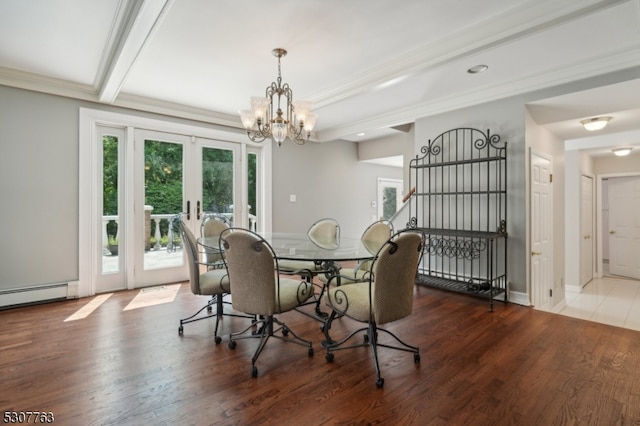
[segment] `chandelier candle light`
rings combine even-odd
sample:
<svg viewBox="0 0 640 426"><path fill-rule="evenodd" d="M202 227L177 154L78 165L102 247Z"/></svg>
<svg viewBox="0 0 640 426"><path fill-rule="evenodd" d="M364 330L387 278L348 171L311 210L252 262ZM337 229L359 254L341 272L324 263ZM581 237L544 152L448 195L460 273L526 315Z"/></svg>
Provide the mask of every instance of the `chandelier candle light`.
<svg viewBox="0 0 640 426"><path fill-rule="evenodd" d="M276 48L271 53L278 58L278 76L276 81L266 88L266 97L251 97L251 110L244 110L240 111L241 120L251 141L256 142L262 142L270 136L280 146L287 137L296 143L302 145L308 141L317 118L317 114L311 112L311 101L294 101L292 91L287 82L282 85L280 58L287 54L286 49ZM285 102L284 111L281 107L281 102Z"/></svg>

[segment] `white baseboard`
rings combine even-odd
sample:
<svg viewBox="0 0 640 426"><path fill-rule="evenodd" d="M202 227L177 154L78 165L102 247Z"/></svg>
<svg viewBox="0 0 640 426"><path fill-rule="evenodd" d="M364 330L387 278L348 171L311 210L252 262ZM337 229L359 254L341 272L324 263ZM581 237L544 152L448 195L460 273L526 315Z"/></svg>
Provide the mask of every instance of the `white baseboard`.
<svg viewBox="0 0 640 426"><path fill-rule="evenodd" d="M79 281L71 281L68 283L66 299L74 299L79 298Z"/></svg>
<svg viewBox="0 0 640 426"><path fill-rule="evenodd" d="M581 287L579 286L565 284L565 294L568 293L577 294L581 293Z"/></svg>
<svg viewBox="0 0 640 426"><path fill-rule="evenodd" d="M530 306L529 298L527 293L518 292L512 291L509 292L508 300L509 302L525 306Z"/></svg>
<svg viewBox="0 0 640 426"><path fill-rule="evenodd" d="M29 304L40 303L48 301L67 299L68 283L59 283L57 284L53 284L6 290L0 291L0 308Z"/></svg>

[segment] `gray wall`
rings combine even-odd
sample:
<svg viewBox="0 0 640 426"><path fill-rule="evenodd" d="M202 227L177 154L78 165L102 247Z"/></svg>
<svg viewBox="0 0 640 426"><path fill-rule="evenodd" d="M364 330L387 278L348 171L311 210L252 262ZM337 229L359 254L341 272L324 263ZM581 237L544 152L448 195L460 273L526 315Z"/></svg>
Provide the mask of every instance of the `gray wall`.
<svg viewBox="0 0 640 426"><path fill-rule="evenodd" d="M490 129L492 133L498 133L508 144L508 206L507 229L509 234L508 275L512 291L528 294L527 251L527 235L528 229L526 221L528 199L527 179L528 163L528 149L535 142L526 140L526 103L637 78L640 74L640 67L630 69L593 78L577 81L563 85L448 112L417 120L415 126L416 152L432 138L449 129L460 127L475 127L483 130ZM563 172L557 168L563 166L561 156L554 164L554 173ZM554 278L561 279L564 269L558 269L554 271ZM561 221L554 216L554 226L560 227ZM564 233L564 228L556 231Z"/></svg>
<svg viewBox="0 0 640 426"><path fill-rule="evenodd" d="M0 289L17 288L28 285L64 282L78 279L78 102L64 98L46 95L0 86L0 186L2 237L0 248Z"/></svg>
<svg viewBox="0 0 640 426"><path fill-rule="evenodd" d="M402 169L358 162L357 144L344 141L336 141L324 143L311 143L301 146L286 142L279 148L274 144L273 153L273 232L306 232L310 225L318 219L329 217L335 218L340 224L342 236L359 237L377 213L377 208L371 206L371 202L377 199L377 177L402 179ZM297 202L289 202L290 195L296 195Z"/></svg>
<svg viewBox="0 0 640 426"><path fill-rule="evenodd" d="M203 123L118 108L56 96L0 86L0 186L2 237L0 248L0 290L21 288L44 284L68 282L78 280L78 235L79 171L78 166L79 144L79 108L84 107L118 112L213 128L220 127ZM371 205L377 194L377 177L402 178L402 170L358 162L356 144L344 141L323 144L311 143L301 146L286 143L280 148L274 147L273 174L273 230L279 231L305 232L314 219L329 216L337 218L343 227L343 235L359 236L376 212ZM289 194L297 194L297 203L289 203Z"/></svg>

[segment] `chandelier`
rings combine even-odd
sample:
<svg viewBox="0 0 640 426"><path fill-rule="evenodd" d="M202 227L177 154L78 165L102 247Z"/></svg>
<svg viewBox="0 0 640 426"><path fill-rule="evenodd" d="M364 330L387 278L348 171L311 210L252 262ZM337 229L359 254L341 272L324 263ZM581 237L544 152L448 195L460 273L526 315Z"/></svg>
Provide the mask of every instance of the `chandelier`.
<svg viewBox="0 0 640 426"><path fill-rule="evenodd" d="M282 85L280 58L288 54L285 49L277 48L272 50L272 54L278 58L278 76L276 82L272 82L266 89L266 97L251 97L251 110L244 110L240 111L241 120L251 141L256 142L261 142L270 137L280 146L287 137L296 143L302 145L308 141L318 115L311 111L311 101L294 101L292 91L287 82Z"/></svg>

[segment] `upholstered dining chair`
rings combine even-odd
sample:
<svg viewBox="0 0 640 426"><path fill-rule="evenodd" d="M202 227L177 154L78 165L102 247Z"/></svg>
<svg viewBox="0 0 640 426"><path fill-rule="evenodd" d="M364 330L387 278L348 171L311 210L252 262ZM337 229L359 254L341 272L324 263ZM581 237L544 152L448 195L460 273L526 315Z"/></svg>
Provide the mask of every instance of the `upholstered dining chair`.
<svg viewBox="0 0 640 426"><path fill-rule="evenodd" d="M312 242L321 248L330 249L336 249L339 245L340 231L340 227L336 219L330 218L324 218L313 223L307 231L307 235ZM278 267L280 271L290 272L299 271L311 271L313 276L322 271L322 265L309 261L289 260L285 259L279 261ZM310 281L312 277L308 277Z"/></svg>
<svg viewBox="0 0 640 426"><path fill-rule="evenodd" d="M424 234L411 230L404 230L392 236L378 251L373 261L373 272L367 281L343 286L332 286L330 281L324 300L332 310L326 325L323 329L325 333L326 360L333 363L335 351L371 345L373 351L376 373L376 387L383 387L384 383L380 370L378 348L382 347L414 353L414 362L419 363L420 359L419 348L405 343L392 332L379 326L408 317L412 313L415 279L424 241ZM365 327L359 328L338 341L331 340L329 333L332 321L341 314L359 322L366 323ZM364 343L348 344L351 338L362 332L364 333ZM396 342L379 341L380 332L390 335Z"/></svg>
<svg viewBox="0 0 640 426"><path fill-rule="evenodd" d="M222 231L230 227L227 217L214 213L205 213L202 218L200 231L202 237L218 237ZM208 269L223 268L224 264L222 254L217 250L213 250L209 248L205 248L205 261L209 264Z"/></svg>
<svg viewBox="0 0 640 426"><path fill-rule="evenodd" d="M268 340L272 337L287 342L307 347L309 356L313 355L312 343L297 336L288 326L278 319L276 315L292 310L308 299L314 291L312 285L303 279L293 279L280 276L277 266L278 262L275 254L269 243L256 233L242 228L231 228L222 232L220 239L224 251L230 279L233 284L232 306L235 310L255 316L257 319L255 323L240 332L232 333L229 338L229 348L235 349L237 340L247 338L259 338L259 343L251 361L251 377L257 377L258 373L256 363Z"/></svg>
<svg viewBox="0 0 640 426"><path fill-rule="evenodd" d="M219 322L223 315L229 316L248 317L245 315L240 315L232 313L224 313L224 304L229 304L224 299L225 295L230 294L230 283L228 273L223 259L222 262L222 267L210 270L207 270L210 265L206 262L200 262L201 254L197 247L197 242L195 236L187 227L184 222L180 221L179 226L183 239L190 275L190 284L191 292L196 295L211 296L208 302L194 314L184 319L180 319L179 334L183 334L185 324L209 318L215 317L214 341L217 345L223 340L218 334ZM200 315L204 310L208 312L204 315ZM214 304L217 309L212 313Z"/></svg>
<svg viewBox="0 0 640 426"><path fill-rule="evenodd" d="M372 256L376 254L379 250L389 239L393 235L394 231L392 223L386 220L380 220L371 224L366 228L361 237L362 243ZM360 263L353 268L341 268L339 272L340 274L340 284L346 284L366 280L372 272L372 260L367 260ZM328 279L326 274L319 274L319 278L325 285Z"/></svg>
<svg viewBox="0 0 640 426"><path fill-rule="evenodd" d="M330 250L336 249L339 245L340 237L340 226L336 219L330 218L323 218L313 223L308 230L307 233L309 240L319 247ZM313 278L326 273L324 266L320 262L288 259L281 259L278 264L278 271L288 274L297 274L303 276L309 283L313 284ZM308 301L305 305L310 304L315 304L315 316L309 314L302 310L298 311L306 315L324 320L326 314L321 311L320 306L321 298L324 288L324 283L320 288L319 296L314 295L313 300Z"/></svg>

